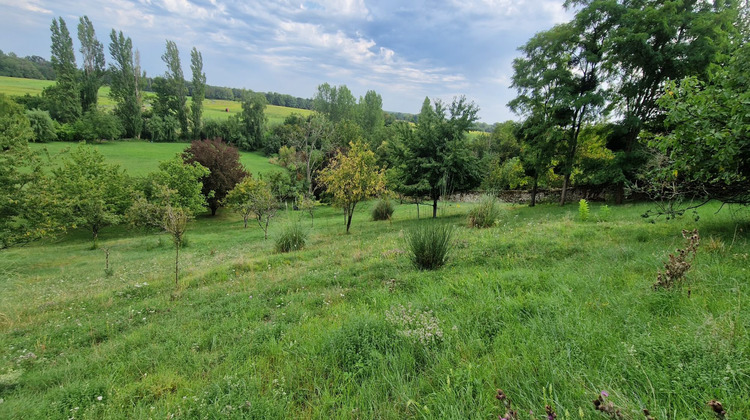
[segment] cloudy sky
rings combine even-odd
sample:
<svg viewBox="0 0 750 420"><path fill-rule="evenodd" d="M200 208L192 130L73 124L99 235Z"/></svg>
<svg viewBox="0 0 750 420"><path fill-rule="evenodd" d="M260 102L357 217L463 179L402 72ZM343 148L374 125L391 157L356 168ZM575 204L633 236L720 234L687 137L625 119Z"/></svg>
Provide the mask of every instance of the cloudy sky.
<svg viewBox="0 0 750 420"><path fill-rule="evenodd" d="M518 56L517 48L537 32L569 19L571 15L562 8L562 0L319 0L315 1L207 0L0 0L0 49L20 55L50 56L50 25L53 17L61 16L65 19L77 49L76 28L80 16L88 15L106 49L111 29L122 30L141 52L142 65L150 77L163 74L166 69L161 57L167 39L175 41L180 49L183 69L189 79L189 50L194 46L202 52L208 84L247 88L258 91L274 91L302 97L313 97L318 84L347 85L357 98L372 88L383 96L384 110L417 113L425 96L447 100L462 93L478 104L482 121L490 123L516 118L505 105L516 93L509 88L513 58Z"/></svg>

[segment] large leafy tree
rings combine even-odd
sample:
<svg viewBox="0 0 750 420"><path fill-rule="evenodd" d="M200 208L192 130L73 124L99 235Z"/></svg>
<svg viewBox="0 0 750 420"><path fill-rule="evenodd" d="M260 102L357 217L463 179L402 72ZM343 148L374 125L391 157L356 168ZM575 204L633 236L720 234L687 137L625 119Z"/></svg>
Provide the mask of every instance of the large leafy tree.
<svg viewBox="0 0 750 420"><path fill-rule="evenodd" d="M206 200L212 215L216 214L217 209L221 206L224 199L231 190L248 174L239 160L239 152L237 148L227 144L220 139L193 141L181 156L187 164L198 163L210 171L207 175L201 178L202 184L202 193Z"/></svg>
<svg viewBox="0 0 750 420"><path fill-rule="evenodd" d="M418 199L427 195L432 201L433 217L437 217L437 207L439 198L447 193L469 189L479 185L479 173L476 157L471 154L466 144L466 135L470 127L477 119L478 107L472 102L468 102L464 96L454 99L448 108L439 100L432 103L429 98L425 98L415 129L405 125L401 127L401 141L399 147L393 152L395 164L392 173L396 191L402 194Z"/></svg>
<svg viewBox="0 0 750 420"><path fill-rule="evenodd" d="M545 151L533 151L532 155L546 155L550 149L548 140L554 138L559 172L564 176L560 204L564 205L579 145L579 136L585 124L596 117L604 104L605 94L600 81L600 70L603 53L603 23L592 19L577 19L570 23L558 25L551 29L537 34L521 48L524 56L514 61L513 86L518 89L519 96L509 103L514 111L541 125L534 135L526 129L526 139L536 139L526 143L527 147L542 147ZM558 135L549 137L553 131ZM543 135L546 141L540 141Z"/></svg>
<svg viewBox="0 0 750 420"><path fill-rule="evenodd" d="M125 37L121 30L118 34L113 29L110 35L109 51L112 58L110 64L111 86L110 94L116 103L115 113L120 117L127 137L140 138L143 127L142 110L142 100L140 92L140 69L134 58L132 42L129 37Z"/></svg>
<svg viewBox="0 0 750 420"><path fill-rule="evenodd" d="M123 219L125 213L132 203L132 191L127 177L118 165L104 163L104 158L96 149L89 146L80 145L71 151L69 157L63 161L62 165L54 170L52 179L55 191L64 211L63 215L66 225L70 227L80 227L88 229L92 235L92 247L96 248L100 230L106 227L119 224Z"/></svg>
<svg viewBox="0 0 750 420"><path fill-rule="evenodd" d="M86 15L80 18L78 26L78 38L81 45L80 49L83 59L82 66L81 89L81 106L84 113L94 106L95 109L98 99L98 91L102 83L105 67L105 59L103 49L103 45L96 37L95 31L92 23Z"/></svg>
<svg viewBox="0 0 750 420"><path fill-rule="evenodd" d="M43 89L43 95L47 102L52 117L62 122L74 122L82 113L80 94L80 87L78 81L78 74L72 40L65 21L61 17L53 20L51 27L51 63L55 73L56 84Z"/></svg>
<svg viewBox="0 0 750 420"><path fill-rule="evenodd" d="M182 137L187 137L189 132L187 101L187 88L181 64L178 47L174 41L166 40L166 50L161 58L167 66L167 70L165 77L168 88L168 94L164 101L166 102L167 108L179 121ZM163 109L162 116L165 114Z"/></svg>
<svg viewBox="0 0 750 420"><path fill-rule="evenodd" d="M734 27L738 11L736 1L663 0L568 0L565 5L579 8L575 19L582 22L600 22L604 33L604 65L612 79L611 84L614 89L613 104L621 117L607 139L608 147L615 152L620 174L617 200L621 202L624 183L628 180L632 180L648 159L644 144L640 139L641 131L662 132L664 116L657 103L668 80L678 80L690 75L705 81L713 64L729 51L730 41L736 32Z"/></svg>
<svg viewBox="0 0 750 420"><path fill-rule="evenodd" d="M667 114L666 122L670 132L655 139L652 143L665 157L664 164L651 173L651 179L674 185L679 196L693 198L717 199L725 203L750 204L750 45L744 44L732 56L728 66L718 69L704 83L694 76L669 84L666 93L658 102Z"/></svg>
<svg viewBox="0 0 750 420"><path fill-rule="evenodd" d="M0 94L0 250L58 232L62 227L56 211L59 207L53 205L55 200L47 187L50 183L44 177L44 173L40 167L40 162L29 149L28 142L33 136L33 130L21 107L4 94Z"/></svg>
<svg viewBox="0 0 750 420"><path fill-rule="evenodd" d="M193 139L199 139L202 128L203 101L205 97L206 83L206 76L203 70L203 62L202 55L194 46L191 52L192 89L191 116L193 135Z"/></svg>
<svg viewBox="0 0 750 420"><path fill-rule="evenodd" d="M364 143L358 141L350 144L348 152L338 151L329 166L320 171L319 179L326 187L328 193L332 195L334 203L344 209L346 224L346 232L349 232L353 214L356 206L359 202L385 192L385 172L377 167L375 155Z"/></svg>

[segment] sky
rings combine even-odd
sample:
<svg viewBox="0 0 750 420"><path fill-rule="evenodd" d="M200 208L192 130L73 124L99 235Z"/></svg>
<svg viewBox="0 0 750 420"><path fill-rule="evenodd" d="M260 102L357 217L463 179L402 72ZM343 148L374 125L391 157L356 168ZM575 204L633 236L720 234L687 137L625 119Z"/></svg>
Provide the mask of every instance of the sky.
<svg viewBox="0 0 750 420"><path fill-rule="evenodd" d="M373 89L383 97L383 110L418 113L425 97L450 102L454 96L464 95L478 105L481 122L492 123L518 118L505 106L517 93L510 87L513 59L519 56L518 48L536 33L571 19L573 13L562 8L563 0L319 0L315 1L205 0L0 0L0 50L22 56L35 55L50 58L50 25L54 17L62 17L66 22L78 53L77 26L80 16L88 15L108 57L109 33L113 28L132 38L134 47L140 51L142 67L150 77L166 73L166 66L161 59L167 39L177 42L186 79L190 79L190 49L195 46L201 53L208 84L288 94L299 97L312 98L319 84L346 85L357 98Z"/></svg>

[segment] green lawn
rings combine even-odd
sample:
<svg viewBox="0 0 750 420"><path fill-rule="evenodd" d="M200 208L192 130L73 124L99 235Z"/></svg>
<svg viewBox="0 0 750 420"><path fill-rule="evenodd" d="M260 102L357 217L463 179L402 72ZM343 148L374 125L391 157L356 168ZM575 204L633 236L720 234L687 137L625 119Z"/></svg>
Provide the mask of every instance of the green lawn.
<svg viewBox="0 0 750 420"><path fill-rule="evenodd" d="M36 95L41 94L43 88L55 83L51 81L6 77L0 75L0 93L4 93L12 96L20 96L26 94ZM236 101L205 99L204 104L204 119L225 119L234 114L240 113L242 109L241 102ZM305 116L310 115L312 111L303 109L291 108L272 105L267 105L265 112L269 125L274 125L281 124L286 117L293 113L301 114ZM104 86L99 89L99 107L110 110L114 108L114 103L109 96L110 87ZM147 98L155 95L151 92L144 92ZM188 107L190 104L192 98L188 97Z"/></svg>
<svg viewBox="0 0 750 420"><path fill-rule="evenodd" d="M122 168L126 169L128 174L135 176L141 176L158 170L158 162L170 159L188 147L190 143L151 143L143 141L117 141L89 145L99 150L109 163L119 164ZM249 152L240 152L240 159L242 163L251 173L258 174L280 169L268 162L268 158L259 153ZM69 148L76 147L78 143L53 142L44 144L34 143L30 144L32 150L46 150L53 159Z"/></svg>
<svg viewBox="0 0 750 420"><path fill-rule="evenodd" d="M350 234L346 235L340 209L318 208L314 222L298 212L281 213L272 221L267 242L256 225L243 229L241 217L221 209L217 217L199 217L188 232L188 246L181 251L182 276L177 290L173 278L174 251L168 236L112 227L100 233L100 247L109 250L112 275L105 275L105 252L89 249L89 234L77 230L62 238L0 252L0 418L387 418L495 419L504 412L494 394L502 387L522 419L543 419L545 404L555 409L559 419L608 418L590 403L604 390L627 419L639 419L645 407L658 419L715 419L706 402L716 399L724 405L730 419L750 419L750 241L750 214L712 204L699 210L700 220L689 217L649 224L640 217L649 205L613 206L608 220L598 221L600 206L592 203L590 221L579 222L576 207L502 205L500 222L493 228L475 231L466 227L466 215L472 204L442 204L439 221L455 226L454 246L446 267L429 273L411 267L404 240L405 232L430 220L416 220L415 205L398 205L391 222L370 222L371 202L358 206ZM698 228L703 241L684 285L671 292L651 289L668 254L684 244L680 230ZM288 254L275 254L272 244L287 223L298 218L310 234L304 250Z"/></svg>

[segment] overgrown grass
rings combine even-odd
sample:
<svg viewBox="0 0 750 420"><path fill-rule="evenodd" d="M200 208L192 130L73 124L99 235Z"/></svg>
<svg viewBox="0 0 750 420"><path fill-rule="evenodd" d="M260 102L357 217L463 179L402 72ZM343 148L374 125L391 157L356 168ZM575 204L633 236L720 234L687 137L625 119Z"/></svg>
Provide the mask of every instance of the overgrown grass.
<svg viewBox="0 0 750 420"><path fill-rule="evenodd" d="M0 418L203 418L232 417L269 418L495 418L502 413L494 394L502 387L520 413L543 413L545 403L552 405L560 416L603 418L590 403L603 389L628 418L640 418L643 407L658 419L715 418L706 402L717 398L733 419L750 418L750 327L748 213L716 212L718 204L702 208L697 222L691 217L649 225L640 218L647 205L612 206L609 220L598 223L577 223L577 206L503 207L504 216L497 227L479 230L465 228L466 205L447 205L439 221L455 227L455 248L445 267L435 272L414 269L404 248L404 233L427 220L416 221L416 206L397 206L392 225L370 221L371 202L354 214L355 234L344 235L340 210L321 207L304 250L278 255L259 227L243 229L241 219L229 212L197 219L188 232L192 244L183 251L181 288L175 294L171 276L173 251L166 237L119 228L102 231L99 245L110 250L111 277L104 273L104 252L88 250L88 234L76 231L58 240L0 252L0 347ZM700 248L686 279L689 289L655 292L651 287L666 256L682 243L681 230L695 228L713 245ZM291 213L270 225L269 237L277 238ZM441 340L413 340L437 329Z"/></svg>

